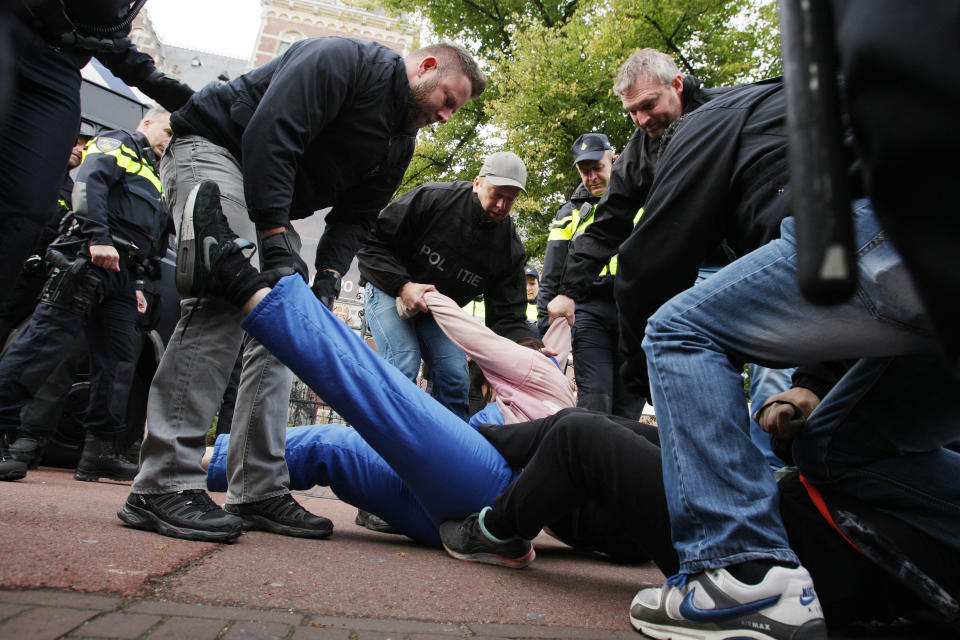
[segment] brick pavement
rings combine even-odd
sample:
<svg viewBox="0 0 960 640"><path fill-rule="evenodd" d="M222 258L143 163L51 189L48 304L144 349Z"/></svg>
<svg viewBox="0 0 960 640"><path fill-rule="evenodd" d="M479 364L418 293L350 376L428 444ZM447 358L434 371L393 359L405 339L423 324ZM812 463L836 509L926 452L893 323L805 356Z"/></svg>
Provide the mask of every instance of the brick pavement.
<svg viewBox="0 0 960 640"><path fill-rule="evenodd" d="M59 638L91 640L111 639L124 640L252 640L364 640L371 639L450 640L454 638L477 638L481 640L509 638L608 640L637 637L632 631L479 623L463 623L316 615L309 613L145 600L133 597L114 597L56 590L0 591L0 639L53 640Z"/></svg>

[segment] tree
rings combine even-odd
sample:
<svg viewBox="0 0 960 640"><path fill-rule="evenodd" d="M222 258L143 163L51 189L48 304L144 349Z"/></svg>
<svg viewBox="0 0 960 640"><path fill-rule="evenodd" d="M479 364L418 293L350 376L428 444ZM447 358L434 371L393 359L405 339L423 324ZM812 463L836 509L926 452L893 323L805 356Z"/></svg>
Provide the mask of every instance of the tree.
<svg viewBox="0 0 960 640"><path fill-rule="evenodd" d="M568 197L580 178L571 163L570 146L579 133L602 130L620 150L635 129L611 88L620 63L637 48L652 47L672 54L682 71L698 76L709 87L754 80L779 73L779 44L774 3L768 1L746 0L431 0L385 0L390 8L408 11L419 10L439 37L461 42L483 59L491 83L482 98L463 108L448 125L422 132L414 160L405 177L403 191L428 180L473 179L486 154L499 148L514 151L525 160L528 170L528 195L516 204L518 226L530 257L542 256L550 220L557 207Z"/></svg>

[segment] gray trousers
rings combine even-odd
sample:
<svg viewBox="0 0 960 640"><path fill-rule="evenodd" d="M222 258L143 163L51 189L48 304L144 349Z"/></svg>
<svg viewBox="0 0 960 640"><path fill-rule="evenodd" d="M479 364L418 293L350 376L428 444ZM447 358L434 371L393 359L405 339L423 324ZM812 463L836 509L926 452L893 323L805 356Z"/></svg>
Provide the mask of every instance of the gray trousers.
<svg viewBox="0 0 960 640"><path fill-rule="evenodd" d="M153 494L206 487L206 474L200 464L204 449L204 437L218 409L243 338L241 323L245 315L220 298L194 298L181 301L181 317L162 358L150 388L147 412L147 433L141 449L140 470L131 489L134 493ZM228 456L228 504L251 502L288 493L289 476L284 456L289 396L293 375L256 340L250 340L245 349ZM165 197L178 227L190 189L203 180L214 180L220 188L222 209L230 226L240 237L256 240L256 230L245 205L241 167L227 150L199 136L175 137L168 146L160 166ZM300 249L299 237L291 230L291 239Z"/></svg>

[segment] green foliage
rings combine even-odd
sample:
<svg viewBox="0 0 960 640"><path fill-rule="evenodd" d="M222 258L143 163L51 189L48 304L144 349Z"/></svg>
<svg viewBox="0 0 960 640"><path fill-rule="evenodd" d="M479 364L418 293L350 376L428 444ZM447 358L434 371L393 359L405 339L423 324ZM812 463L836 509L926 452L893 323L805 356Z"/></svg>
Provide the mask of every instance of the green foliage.
<svg viewBox="0 0 960 640"><path fill-rule="evenodd" d="M590 131L604 131L617 149L622 149L635 129L611 88L619 66L628 55L640 47L652 47L672 54L683 72L698 76L706 86L720 86L759 79L780 73L776 4L768 0L568 0L386 0L386 6L392 10L419 11L439 37L463 43L483 60L491 83L481 100L468 104L446 125L421 131L414 159L406 175L401 192L430 180L473 179L486 153L506 148L523 157L528 169L528 195L516 203L517 223L531 258L542 257L550 219L578 184L579 176L571 164L570 145L579 134Z"/></svg>

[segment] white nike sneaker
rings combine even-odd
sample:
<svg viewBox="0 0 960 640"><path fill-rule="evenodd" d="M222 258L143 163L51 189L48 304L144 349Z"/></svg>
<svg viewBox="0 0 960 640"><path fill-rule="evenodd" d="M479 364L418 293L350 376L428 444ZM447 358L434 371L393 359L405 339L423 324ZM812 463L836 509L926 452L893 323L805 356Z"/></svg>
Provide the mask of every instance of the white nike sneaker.
<svg viewBox="0 0 960 640"><path fill-rule="evenodd" d="M678 574L670 577L662 587L644 589L638 592L631 603L630 620L634 628L647 636L658 639L715 640L732 637L771 640L825 640L827 635L821 607L809 574L802 566L794 569L774 565L758 585L743 584L723 568L690 575Z"/></svg>

